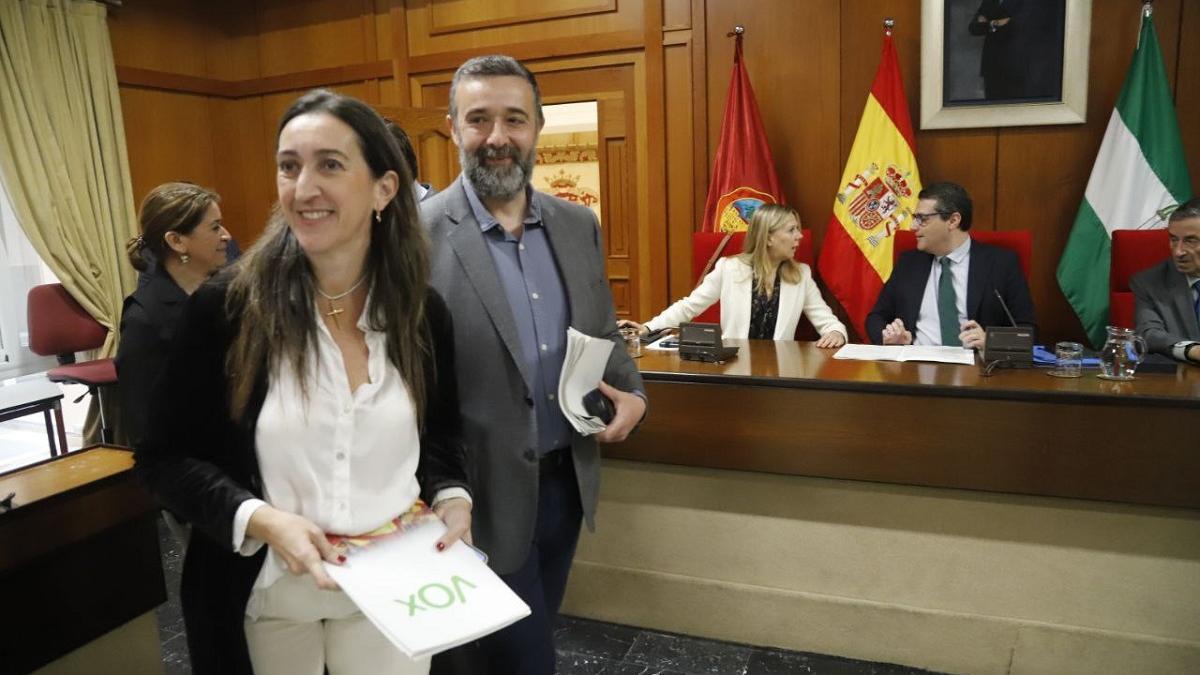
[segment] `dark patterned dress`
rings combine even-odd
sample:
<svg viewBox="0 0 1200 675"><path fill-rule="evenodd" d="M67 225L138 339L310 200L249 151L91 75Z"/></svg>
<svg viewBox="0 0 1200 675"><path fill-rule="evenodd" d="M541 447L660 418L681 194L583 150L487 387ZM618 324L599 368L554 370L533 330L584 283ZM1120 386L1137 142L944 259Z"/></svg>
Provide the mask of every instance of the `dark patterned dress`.
<svg viewBox="0 0 1200 675"><path fill-rule="evenodd" d="M769 297L758 290L758 278L753 279L752 286L751 313L748 339L760 339L773 340L778 315L781 275L776 274L773 290Z"/></svg>

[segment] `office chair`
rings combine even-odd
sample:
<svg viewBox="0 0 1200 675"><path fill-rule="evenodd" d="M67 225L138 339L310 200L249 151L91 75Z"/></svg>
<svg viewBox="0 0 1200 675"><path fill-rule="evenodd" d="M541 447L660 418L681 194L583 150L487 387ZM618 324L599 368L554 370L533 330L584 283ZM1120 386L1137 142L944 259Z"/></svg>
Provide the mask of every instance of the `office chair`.
<svg viewBox="0 0 1200 675"><path fill-rule="evenodd" d="M1135 328L1134 309L1134 297L1129 285L1130 277L1137 273L1158 263L1169 257L1168 234L1166 229L1153 229L1149 230L1114 230L1110 252L1110 325L1127 328Z"/></svg>
<svg viewBox="0 0 1200 675"><path fill-rule="evenodd" d="M101 348L109 331L82 308L60 283L37 285L29 290L27 301L27 314L30 350L41 356L55 355L60 365L46 373L50 382L82 384L88 388L88 393L96 396L100 413L101 437L104 443L112 443L112 436L105 415L103 387L115 385L118 379L113 359L109 358L76 363L75 352Z"/></svg>

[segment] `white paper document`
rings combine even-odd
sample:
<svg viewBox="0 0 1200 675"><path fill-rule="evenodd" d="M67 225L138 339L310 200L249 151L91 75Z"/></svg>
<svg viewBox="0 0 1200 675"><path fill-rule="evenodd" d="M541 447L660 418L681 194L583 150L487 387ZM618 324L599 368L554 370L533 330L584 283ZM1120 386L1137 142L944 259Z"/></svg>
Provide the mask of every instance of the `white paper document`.
<svg viewBox="0 0 1200 675"><path fill-rule="evenodd" d="M473 549L460 541L441 552L436 551L435 542L445 531L444 523L431 517L400 533L372 540L368 546L347 552L347 561L341 565L325 565L326 570L364 614L388 639L407 655L419 659L465 643L500 629L530 614L530 609L486 564Z"/></svg>
<svg viewBox="0 0 1200 675"><path fill-rule="evenodd" d="M568 341L557 392L560 407L565 417L579 433L586 436L602 431L607 427L600 419L589 414L584 407L583 399L585 395L597 388L603 377L610 353L615 345L610 340L591 337L571 328L567 328Z"/></svg>
<svg viewBox="0 0 1200 675"><path fill-rule="evenodd" d="M971 365L975 365L975 354L973 350L955 346L891 345L846 344L834 354L834 359L880 361L919 361Z"/></svg>

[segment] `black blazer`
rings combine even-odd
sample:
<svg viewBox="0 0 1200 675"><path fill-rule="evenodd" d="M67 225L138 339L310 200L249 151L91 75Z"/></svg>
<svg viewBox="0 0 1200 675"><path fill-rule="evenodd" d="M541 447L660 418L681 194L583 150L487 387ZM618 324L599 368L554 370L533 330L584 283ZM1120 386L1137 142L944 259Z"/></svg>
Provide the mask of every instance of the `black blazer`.
<svg viewBox="0 0 1200 675"><path fill-rule="evenodd" d="M148 274L148 281L125 299L120 324L121 339L115 361L119 382L123 432L131 445L136 445L144 436L149 407L155 385L164 367L187 295L161 267Z"/></svg>
<svg viewBox="0 0 1200 675"><path fill-rule="evenodd" d="M265 557L266 547L250 558L231 551L233 518L243 500L262 497L262 482L254 443L256 422L268 388L265 372L258 380L242 423L235 423L229 416L225 356L237 329L237 319L229 320L224 307L230 274L224 272L195 292L185 305L173 347L153 398L150 421L145 440L135 448L136 471L159 501L194 526L183 569L181 597L193 671L198 674L252 674L243 626L246 603ZM467 487L453 359L453 336L449 313L438 295L427 293L427 324L434 353L426 374L427 405L417 475L424 500L446 487Z"/></svg>
<svg viewBox="0 0 1200 675"><path fill-rule="evenodd" d="M968 318L977 321L982 327L1011 325L993 290L999 290L1018 324L1036 328L1035 309L1017 256L1013 251L971 240L966 309ZM935 256L914 249L901 255L866 320L867 336L873 344L882 344L882 329L896 318L902 319L906 328L914 333L924 292Z"/></svg>

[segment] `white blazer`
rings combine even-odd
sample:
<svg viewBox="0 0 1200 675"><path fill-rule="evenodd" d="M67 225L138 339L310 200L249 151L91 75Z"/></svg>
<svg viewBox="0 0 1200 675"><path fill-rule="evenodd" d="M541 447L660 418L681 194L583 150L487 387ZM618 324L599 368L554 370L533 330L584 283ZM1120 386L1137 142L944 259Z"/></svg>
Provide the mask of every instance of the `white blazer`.
<svg viewBox="0 0 1200 675"><path fill-rule="evenodd" d="M723 338L748 338L750 325L753 273L752 268L737 256L722 257L699 286L688 296L676 302L645 324L650 331L676 327L681 323L688 322L719 300L720 304L720 322ZM773 340L792 340L801 314L805 314L821 336L833 331L840 332L844 338L848 338L847 329L836 317L823 299L807 264L800 263L801 279L797 284L783 280L780 285L778 313Z"/></svg>

